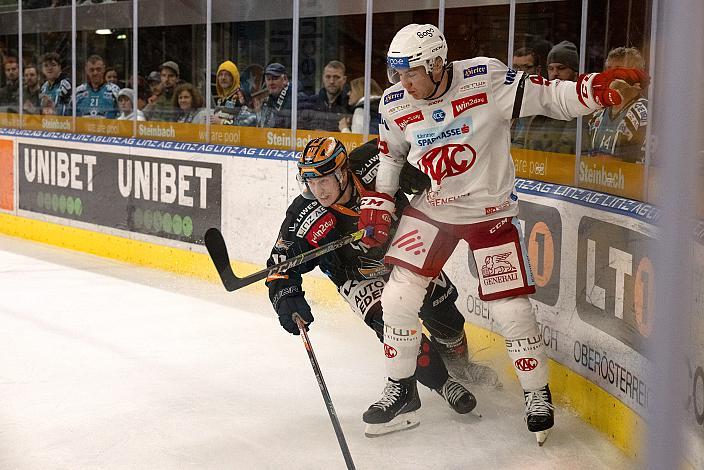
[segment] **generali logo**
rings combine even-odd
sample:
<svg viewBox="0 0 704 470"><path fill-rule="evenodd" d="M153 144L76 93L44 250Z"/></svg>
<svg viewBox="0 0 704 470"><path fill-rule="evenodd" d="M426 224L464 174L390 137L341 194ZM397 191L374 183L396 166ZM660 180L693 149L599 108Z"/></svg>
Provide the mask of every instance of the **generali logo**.
<svg viewBox="0 0 704 470"><path fill-rule="evenodd" d="M439 185L444 178L460 175L470 169L474 164L476 160L476 152L472 146L468 144L449 144L431 149L422 156L419 161L419 166L421 170L428 175Z"/></svg>
<svg viewBox="0 0 704 470"><path fill-rule="evenodd" d="M514 362L515 365L518 370L523 371L531 371L535 369L538 365L537 359L533 358L520 358Z"/></svg>
<svg viewBox="0 0 704 470"><path fill-rule="evenodd" d="M481 268L482 274L486 277L518 272L517 269L506 259L513 253L507 252L495 255L486 256L484 264Z"/></svg>
<svg viewBox="0 0 704 470"><path fill-rule="evenodd" d="M453 112L454 118L471 108L478 106L483 105L488 103L488 98L486 93L480 93L478 94L472 95L455 100L452 101Z"/></svg>
<svg viewBox="0 0 704 470"><path fill-rule="evenodd" d="M417 122L423 121L424 119L423 115L421 111L415 111L415 112L405 115L399 118L395 119L395 122L399 127L403 132L407 126L412 123Z"/></svg>

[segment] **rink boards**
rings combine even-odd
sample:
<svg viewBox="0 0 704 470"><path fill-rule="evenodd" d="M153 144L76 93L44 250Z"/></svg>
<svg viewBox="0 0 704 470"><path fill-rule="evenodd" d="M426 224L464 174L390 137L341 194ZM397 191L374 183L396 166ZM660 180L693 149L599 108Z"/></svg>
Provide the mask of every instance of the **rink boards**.
<svg viewBox="0 0 704 470"><path fill-rule="evenodd" d="M295 152L279 150L28 131L0 131L0 232L155 268L217 280L203 245L203 235L210 226L223 230L235 268L246 273L263 267L289 203L299 192L295 179ZM649 241L655 236L659 210L649 204L587 190L529 180L517 180L516 189L520 199L520 219L538 289L532 300L552 362L551 386L558 397L630 455L641 456L640 438L649 409L653 404L645 352L654 327L654 299L657 278L649 253ZM460 303L477 359L501 361L507 375L512 375L501 337L494 333L491 308L477 297L477 277L468 266L466 245L461 245L453 256L447 269L460 290ZM688 403L692 440L699 441L704 431L704 355L700 351L689 358L691 393ZM331 284L315 277L305 289L317 302L340 302ZM698 245L697 286L702 289L704 247ZM697 293L695 309L701 313L703 292ZM691 327L693 337L702 337L701 324ZM696 451L691 462L696 468L700 462Z"/></svg>

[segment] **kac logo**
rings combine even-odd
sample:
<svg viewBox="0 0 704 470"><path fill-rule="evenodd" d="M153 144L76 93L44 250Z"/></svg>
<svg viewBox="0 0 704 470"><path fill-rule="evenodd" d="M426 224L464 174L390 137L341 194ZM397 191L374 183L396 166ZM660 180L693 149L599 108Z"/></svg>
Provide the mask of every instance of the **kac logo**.
<svg viewBox="0 0 704 470"><path fill-rule="evenodd" d="M520 358L514 362L515 365L518 370L526 372L527 371L531 371L535 369L538 365L537 359L533 358Z"/></svg>
<svg viewBox="0 0 704 470"><path fill-rule="evenodd" d="M385 344L384 343L384 348L386 357L388 358L392 358L396 356L397 355L397 351L392 346Z"/></svg>
<svg viewBox="0 0 704 470"><path fill-rule="evenodd" d="M441 122L445 119L446 115L446 113L442 110L437 110L432 113L432 118L437 122Z"/></svg>
<svg viewBox="0 0 704 470"><path fill-rule="evenodd" d="M468 144L448 144L443 146L431 149L422 156L419 161L419 166L421 170L428 175L439 185L444 178L456 176L465 172L473 166L476 160L476 151Z"/></svg>

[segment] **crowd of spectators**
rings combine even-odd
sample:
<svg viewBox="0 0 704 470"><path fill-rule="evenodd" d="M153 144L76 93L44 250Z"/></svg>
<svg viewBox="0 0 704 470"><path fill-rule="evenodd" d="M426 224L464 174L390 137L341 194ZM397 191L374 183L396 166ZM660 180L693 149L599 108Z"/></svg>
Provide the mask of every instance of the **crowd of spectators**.
<svg viewBox="0 0 704 470"><path fill-rule="evenodd" d="M234 61L226 60L218 65L210 107L206 105L203 90L182 78L180 65L174 60L166 60L155 70L139 77L135 88L132 76L121 76L118 69L107 64L100 55L90 55L83 66L84 80L75 87L76 116L113 119L135 119L153 121L272 128L291 128L292 87L287 67L283 63L251 64L241 70ZM512 125L512 145L517 148L575 155L578 131L582 137L582 155L608 155L624 161L640 163L644 161L648 102L643 89L632 87L620 91L625 96L622 104L584 118L582 128L577 130L577 120L562 121L540 116L515 119ZM365 81L363 77L348 80L346 65L337 59L323 66L318 93L298 93L298 129L377 134L379 125L378 110L383 88L372 79L369 84L370 96L365 96ZM66 65L58 53L50 52L42 56L37 64L25 60L20 80L19 58L11 51L4 51L2 67L4 86L0 88L0 112L18 113L20 105L20 82L22 86L22 112L26 114L48 114L70 116L73 111L72 83L64 72ZM513 68L530 75L535 80L577 80L579 68L578 49L573 42L563 41L549 49L544 62L538 48L523 47L516 50L512 59ZM609 52L603 68L626 67L645 68L644 60L636 48L618 47ZM368 128L364 128L364 105L369 102Z"/></svg>
<svg viewBox="0 0 704 470"><path fill-rule="evenodd" d="M138 120L239 126L250 127L287 128L291 126L292 89L287 67L275 61L267 65L251 64L241 71L233 61L227 60L219 64L214 80L215 85L210 107L206 106L203 90L181 77L181 68L177 62L169 60L144 76L139 75L137 87L133 86L133 76L121 76L118 69L107 64L103 57L95 54L86 58L83 70L84 80L76 85L75 96L76 117L116 119L134 119L135 112ZM325 65L321 78L322 87L316 94L298 93L298 129L362 133L364 97L364 78L358 78L348 83L345 64L334 59ZM25 63L23 73L22 113L71 116L73 112L73 92L71 82L64 71L66 66L59 53L51 52L39 58L40 67L31 63ZM4 85L0 90L0 112L19 113L19 62L16 54L5 52L3 59ZM368 133L378 133L378 104L384 90L372 79L370 100L371 108Z"/></svg>

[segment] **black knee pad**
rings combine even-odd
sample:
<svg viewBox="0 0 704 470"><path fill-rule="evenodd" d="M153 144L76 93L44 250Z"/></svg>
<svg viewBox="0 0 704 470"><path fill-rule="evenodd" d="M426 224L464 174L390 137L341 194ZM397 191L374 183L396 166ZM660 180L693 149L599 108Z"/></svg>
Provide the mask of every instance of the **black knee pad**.
<svg viewBox="0 0 704 470"><path fill-rule="evenodd" d="M460 335L464 328L465 319L455 304L458 297L457 288L442 271L439 276L432 281L428 288L428 292L424 300L420 315L424 325L433 336L440 338L455 338Z"/></svg>

